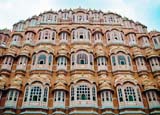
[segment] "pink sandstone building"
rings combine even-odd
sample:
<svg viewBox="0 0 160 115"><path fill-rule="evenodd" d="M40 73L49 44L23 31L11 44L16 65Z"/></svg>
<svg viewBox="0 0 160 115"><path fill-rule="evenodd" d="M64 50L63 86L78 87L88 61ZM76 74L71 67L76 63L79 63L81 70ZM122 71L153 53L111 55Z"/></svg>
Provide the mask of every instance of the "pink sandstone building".
<svg viewBox="0 0 160 115"><path fill-rule="evenodd" d="M57 12L51 10L32 17L14 24L12 31L8 30L0 30L0 115L84 115L160 115L160 36L160 32L156 31L148 32L146 26L138 22L136 22L113 12L105 12L87 9L78 8L76 9L67 9L56 11Z"/></svg>

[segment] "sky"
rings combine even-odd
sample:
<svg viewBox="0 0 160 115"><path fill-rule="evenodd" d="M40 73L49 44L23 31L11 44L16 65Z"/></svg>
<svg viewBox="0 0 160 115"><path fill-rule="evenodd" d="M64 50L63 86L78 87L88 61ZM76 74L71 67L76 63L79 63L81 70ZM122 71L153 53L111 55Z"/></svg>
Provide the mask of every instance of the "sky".
<svg viewBox="0 0 160 115"><path fill-rule="evenodd" d="M124 16L135 21L138 21L147 26L149 31L153 30L157 30L160 31L160 0L0 0L0 29L9 28L7 29L12 29L12 25L17 22L21 20L24 20L34 15L38 15L43 12L51 9L57 11L60 9L70 9L70 8L74 9L79 7L87 9L92 9L101 10L105 12L109 11L117 13L124 17Z"/></svg>

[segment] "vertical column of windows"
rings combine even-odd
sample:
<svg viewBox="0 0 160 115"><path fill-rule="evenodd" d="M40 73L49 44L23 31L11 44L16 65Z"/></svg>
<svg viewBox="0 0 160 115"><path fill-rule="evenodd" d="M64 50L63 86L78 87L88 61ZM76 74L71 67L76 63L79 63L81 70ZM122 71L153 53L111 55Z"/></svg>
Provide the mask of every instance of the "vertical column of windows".
<svg viewBox="0 0 160 115"><path fill-rule="evenodd" d="M112 63L114 67L116 64L116 60L115 56L112 56Z"/></svg>
<svg viewBox="0 0 160 115"><path fill-rule="evenodd" d="M118 93L119 101L122 102L123 102L123 98L122 89L120 88L118 88Z"/></svg>
<svg viewBox="0 0 160 115"><path fill-rule="evenodd" d="M48 96L48 88L45 88L44 91L43 98L43 102L47 102Z"/></svg>
<svg viewBox="0 0 160 115"><path fill-rule="evenodd" d="M141 102L142 101L141 97L140 90L141 89L137 88L137 94L139 102Z"/></svg>
<svg viewBox="0 0 160 115"><path fill-rule="evenodd" d="M29 88L27 87L25 91L24 100L24 102L28 101L29 92Z"/></svg>
<svg viewBox="0 0 160 115"><path fill-rule="evenodd" d="M92 93L93 101L96 101L96 90L94 86L92 89Z"/></svg>
<svg viewBox="0 0 160 115"><path fill-rule="evenodd" d="M74 97L75 92L74 91L74 87L71 87L71 101L74 101L75 98Z"/></svg>

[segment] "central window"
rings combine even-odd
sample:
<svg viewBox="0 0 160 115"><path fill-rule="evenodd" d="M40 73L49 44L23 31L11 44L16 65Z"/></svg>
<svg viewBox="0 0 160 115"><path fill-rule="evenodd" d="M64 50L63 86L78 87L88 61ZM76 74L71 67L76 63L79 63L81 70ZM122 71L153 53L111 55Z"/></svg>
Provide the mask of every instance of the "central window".
<svg viewBox="0 0 160 115"><path fill-rule="evenodd" d="M41 92L42 94L41 88L38 86L34 86L36 87L32 87L31 90L30 96L29 100L32 101L40 101L41 97Z"/></svg>
<svg viewBox="0 0 160 115"><path fill-rule="evenodd" d="M118 56L118 61L119 65L125 65L126 63L125 57L121 55Z"/></svg>
<svg viewBox="0 0 160 115"><path fill-rule="evenodd" d="M90 100L90 88L85 85L79 85L81 86L77 87L77 100Z"/></svg>
<svg viewBox="0 0 160 115"><path fill-rule="evenodd" d="M46 55L42 54L38 57L38 64L45 64L46 62Z"/></svg>
<svg viewBox="0 0 160 115"><path fill-rule="evenodd" d="M88 57L85 53L81 53L77 55L77 64L88 64Z"/></svg>
<svg viewBox="0 0 160 115"><path fill-rule="evenodd" d="M97 95L96 86L95 84L91 84L87 82L83 81L80 82L76 84L72 84L71 86L70 97L70 101L71 105L75 105L77 104L78 106L78 103L89 105L90 103L90 105L95 104L96 106Z"/></svg>

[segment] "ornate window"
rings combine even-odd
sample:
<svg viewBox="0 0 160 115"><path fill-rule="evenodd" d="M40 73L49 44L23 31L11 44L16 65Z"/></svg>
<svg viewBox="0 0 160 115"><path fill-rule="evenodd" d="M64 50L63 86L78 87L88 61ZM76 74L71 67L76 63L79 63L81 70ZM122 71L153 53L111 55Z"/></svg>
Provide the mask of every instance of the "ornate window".
<svg viewBox="0 0 160 115"><path fill-rule="evenodd" d="M95 68L93 68L94 66L93 67L94 63L93 54L89 53L85 51L79 51L75 53L72 53L71 56L71 70L76 69L90 69L91 70Z"/></svg>
<svg viewBox="0 0 160 115"><path fill-rule="evenodd" d="M149 60L150 65L153 72L159 70L160 70L160 62L158 58L159 57L151 57Z"/></svg>
<svg viewBox="0 0 160 115"><path fill-rule="evenodd" d="M130 34L128 35L129 39L129 46L133 46L137 44L136 41L136 39L135 34Z"/></svg>
<svg viewBox="0 0 160 115"><path fill-rule="evenodd" d="M20 64L26 65L27 63L27 57L23 56L22 55L19 59L19 60L18 64L22 65Z"/></svg>
<svg viewBox="0 0 160 115"><path fill-rule="evenodd" d="M115 56L112 56L112 65L115 66L116 65L116 61Z"/></svg>
<svg viewBox="0 0 160 115"><path fill-rule="evenodd" d="M47 70L52 71L53 61L53 56L50 52L49 55L47 52L41 51L43 52L40 52L36 54L33 55L32 60L31 70Z"/></svg>
<svg viewBox="0 0 160 115"><path fill-rule="evenodd" d="M90 100L90 96L91 92L90 93L90 88L85 85L81 85L77 87L77 100Z"/></svg>
<svg viewBox="0 0 160 115"><path fill-rule="evenodd" d="M71 34L72 38L72 43L83 43L81 42L85 43L83 42L90 43L91 42L90 38L90 34L91 34L89 30L84 28L79 28L77 29L72 31L72 36Z"/></svg>
<svg viewBox="0 0 160 115"><path fill-rule="evenodd" d="M35 65L36 59L36 55L34 53L32 60L33 59L32 61L32 65Z"/></svg>
<svg viewBox="0 0 160 115"><path fill-rule="evenodd" d="M123 55L119 55L118 57L118 61L119 65L125 65L126 64L126 60L124 56Z"/></svg>
<svg viewBox="0 0 160 115"><path fill-rule="evenodd" d="M5 106L9 107L8 106L12 107L16 107L18 99L19 93L19 91L15 90L11 90L13 89L9 90L7 97L7 99L5 105Z"/></svg>
<svg viewBox="0 0 160 115"><path fill-rule="evenodd" d="M116 55L114 54L111 55L112 67L112 71L121 70L132 70L132 62L130 56L122 52L118 52Z"/></svg>
<svg viewBox="0 0 160 115"><path fill-rule="evenodd" d="M48 98L49 86L47 85L43 86L43 85L37 82L36 83L26 86L24 97L23 104L24 107L35 106L43 106L47 107L48 102Z"/></svg>
<svg viewBox="0 0 160 115"><path fill-rule="evenodd" d="M45 30L41 30L39 33L39 39L37 43L39 44L40 43L48 43L55 44L56 34L57 33L53 30L49 29L43 29Z"/></svg>
<svg viewBox="0 0 160 115"><path fill-rule="evenodd" d="M51 53L48 58L48 65L52 65L52 57L53 57Z"/></svg>
<svg viewBox="0 0 160 115"><path fill-rule="evenodd" d="M29 26L34 27L32 26L36 26L37 22L37 20L33 18L33 20L32 18L29 24Z"/></svg>
<svg viewBox="0 0 160 115"><path fill-rule="evenodd" d="M100 32L96 32L94 35L94 44L101 43L102 43L102 34Z"/></svg>
<svg viewBox="0 0 160 115"><path fill-rule="evenodd" d="M148 37L142 37L141 40L142 38L141 43L142 47L149 47L150 45Z"/></svg>
<svg viewBox="0 0 160 115"><path fill-rule="evenodd" d="M20 45L21 37L20 35L13 35L12 41L10 45L13 46L18 46L18 48L21 44Z"/></svg>
<svg viewBox="0 0 160 115"><path fill-rule="evenodd" d="M98 57L97 60L98 71L105 70L107 70L107 61L106 57Z"/></svg>
<svg viewBox="0 0 160 115"><path fill-rule="evenodd" d="M67 13L62 13L62 19L64 20L68 20L69 18L69 14Z"/></svg>
<svg viewBox="0 0 160 115"><path fill-rule="evenodd" d="M118 88L118 94L120 103L121 102L123 102L123 98L122 89L120 88Z"/></svg>
<svg viewBox="0 0 160 115"><path fill-rule="evenodd" d="M71 87L70 98L70 103L72 107L74 105L79 106L78 103L83 103L89 105L93 104L95 105L97 104L96 100L97 100L96 86L94 84L90 84L86 82L82 82L78 83L76 85L72 85ZM90 103L87 103L88 102Z"/></svg>
<svg viewBox="0 0 160 115"><path fill-rule="evenodd" d="M138 57L134 60L136 61L137 69L139 71L141 71L144 70L142 71L146 70L147 72L147 69L144 57Z"/></svg>
<svg viewBox="0 0 160 115"><path fill-rule="evenodd" d="M136 101L136 97L135 90L131 87L126 87L124 90L125 95L126 99L125 101Z"/></svg>
<svg viewBox="0 0 160 115"><path fill-rule="evenodd" d="M113 107L113 104L112 99L113 101L112 96L112 92L110 91L103 91L100 93L101 95L102 108L109 107Z"/></svg>
<svg viewBox="0 0 160 115"><path fill-rule="evenodd" d="M46 55L42 54L38 57L38 64L46 64Z"/></svg>
<svg viewBox="0 0 160 115"><path fill-rule="evenodd" d="M84 53L79 53L77 56L77 64L88 64L88 56Z"/></svg>
<svg viewBox="0 0 160 115"><path fill-rule="evenodd" d="M40 21L41 19L41 23L53 23L57 22L57 15L55 14L47 13L42 15Z"/></svg>
<svg viewBox="0 0 160 115"><path fill-rule="evenodd" d="M54 103L53 107L55 108L60 107L61 108L65 108L65 104L66 92L64 91L57 90L59 91L55 91L54 94Z"/></svg>
<svg viewBox="0 0 160 115"><path fill-rule="evenodd" d="M158 100L158 96L156 92L157 91L147 91L146 93L147 99L149 106L149 108L156 108L160 106L160 102Z"/></svg>
<svg viewBox="0 0 160 115"><path fill-rule="evenodd" d="M127 107L139 106L143 106L142 98L141 96L139 87L131 84L129 83L127 83L122 86L119 85L117 88L118 97L119 105L121 108L122 106L126 107L129 106Z"/></svg>
<svg viewBox="0 0 160 115"><path fill-rule="evenodd" d="M104 23L109 24L115 24L119 23L118 17L117 17L114 15L105 15L104 18Z"/></svg>
<svg viewBox="0 0 160 115"><path fill-rule="evenodd" d="M68 34L67 32L62 32L60 35L60 43L68 43L68 42L67 38Z"/></svg>
<svg viewBox="0 0 160 115"><path fill-rule="evenodd" d="M65 91L55 91L54 97L54 101L57 102L65 102Z"/></svg>
<svg viewBox="0 0 160 115"><path fill-rule="evenodd" d="M41 99L42 90L41 87L37 86L35 86L31 88L30 92L29 101L40 101Z"/></svg>
<svg viewBox="0 0 160 115"><path fill-rule="evenodd" d="M125 43L124 38L124 34L121 32L116 30L112 30L112 31L106 33L107 41L108 46L110 44L124 44Z"/></svg>
<svg viewBox="0 0 160 115"><path fill-rule="evenodd" d="M8 36L3 34L0 34L0 46L5 47L6 47L7 42L8 40Z"/></svg>
<svg viewBox="0 0 160 115"><path fill-rule="evenodd" d="M57 66L58 64L57 69L58 70L67 70L67 58L64 56L61 56L59 57L58 58Z"/></svg>
<svg viewBox="0 0 160 115"><path fill-rule="evenodd" d="M25 44L29 43L27 44L33 44L33 40L35 36L36 35L32 32L27 32L25 36Z"/></svg>
<svg viewBox="0 0 160 115"><path fill-rule="evenodd" d="M74 101L75 97L74 99L74 87L71 87L71 101Z"/></svg>
<svg viewBox="0 0 160 115"><path fill-rule="evenodd" d="M25 56L21 56L18 61L17 68L15 69L19 69L26 70L27 62L28 62L28 58Z"/></svg>
<svg viewBox="0 0 160 115"><path fill-rule="evenodd" d="M94 13L93 16L93 21L99 21L100 17L98 13Z"/></svg>
<svg viewBox="0 0 160 115"><path fill-rule="evenodd" d="M2 64L1 69L6 69L10 71L12 67L14 59L12 59L14 58L10 56L6 56L3 61L3 66Z"/></svg>
<svg viewBox="0 0 160 115"><path fill-rule="evenodd" d="M73 21L79 23L83 23L88 22L88 15L86 14L77 14L73 15Z"/></svg>
<svg viewBox="0 0 160 115"><path fill-rule="evenodd" d="M18 35L14 35L13 37L13 41L20 41L20 38L22 38Z"/></svg>
<svg viewBox="0 0 160 115"><path fill-rule="evenodd" d="M160 36L157 36L152 38L155 49L160 49Z"/></svg>

